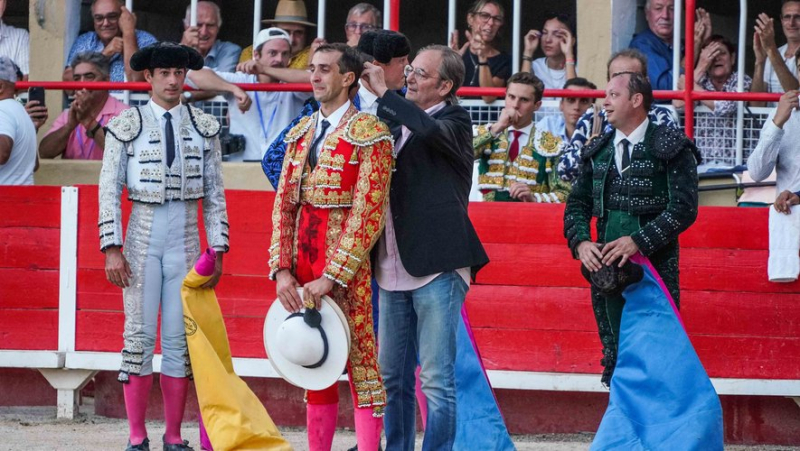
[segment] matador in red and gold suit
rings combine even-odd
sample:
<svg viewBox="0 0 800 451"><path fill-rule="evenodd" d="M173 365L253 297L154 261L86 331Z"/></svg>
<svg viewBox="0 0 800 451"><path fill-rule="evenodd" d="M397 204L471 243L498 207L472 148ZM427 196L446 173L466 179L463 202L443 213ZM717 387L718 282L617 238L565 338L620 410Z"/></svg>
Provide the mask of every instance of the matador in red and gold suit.
<svg viewBox="0 0 800 451"><path fill-rule="evenodd" d="M389 187L393 164L393 141L388 127L374 115L360 112L351 103L332 133L326 137L319 152L316 165L312 169L308 157L320 111L302 119L286 136L287 147L272 216L273 231L270 249L270 278L274 279L277 271L289 269L300 285L325 277L335 282L330 294L348 319L351 335L351 344L347 368L354 402L357 433L376 428L379 441L380 423L386 396L377 361L376 341L373 329L370 251L382 232L388 201ZM307 392L309 443L316 441L311 435L329 435L332 439L338 405L338 388L336 384L326 390Z"/></svg>

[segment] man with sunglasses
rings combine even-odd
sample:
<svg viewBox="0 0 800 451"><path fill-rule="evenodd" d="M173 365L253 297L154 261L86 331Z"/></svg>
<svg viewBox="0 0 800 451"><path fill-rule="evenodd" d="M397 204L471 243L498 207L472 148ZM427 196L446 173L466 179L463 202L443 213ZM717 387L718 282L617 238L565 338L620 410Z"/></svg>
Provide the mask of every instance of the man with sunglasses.
<svg viewBox="0 0 800 451"><path fill-rule="evenodd" d="M387 394L386 414L384 420L388 450L413 449L415 435L414 374L418 360L421 366L420 381L428 402L428 410L423 449L452 449L456 434L456 398L455 375L456 341L460 313L472 276L489 261L468 216L467 209L473 166L472 129L469 113L457 104L455 93L464 80L464 65L460 54L446 46L432 45L422 49L406 71L408 89L405 99L387 87L382 68L366 62L362 84L379 98L378 116L392 126L396 158L384 233L376 248L376 277L380 290L379 327L379 358Z"/></svg>
<svg viewBox="0 0 800 451"><path fill-rule="evenodd" d="M71 62L77 54L85 52L99 52L110 59L110 68L109 79L113 82L123 82L127 76L128 81L144 81L143 75L139 72L132 70L129 63L131 56L139 49L157 42L156 38L149 33L136 29L136 16L123 6L122 2L118 0L93 0L91 8L94 31L87 32L79 36L73 45L67 58L67 62ZM73 81L72 67L66 66L63 76L63 81Z"/></svg>

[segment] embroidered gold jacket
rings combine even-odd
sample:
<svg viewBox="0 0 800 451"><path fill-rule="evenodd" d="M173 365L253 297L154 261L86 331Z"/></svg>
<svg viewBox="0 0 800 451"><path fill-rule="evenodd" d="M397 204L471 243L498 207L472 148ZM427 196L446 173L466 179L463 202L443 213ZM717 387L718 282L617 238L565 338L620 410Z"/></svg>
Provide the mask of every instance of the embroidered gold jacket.
<svg viewBox="0 0 800 451"><path fill-rule="evenodd" d="M533 127L527 144L521 147L518 157L512 162L508 159L509 134L507 129L495 138L489 130L489 125L479 125L473 141L475 158L479 160L479 188L484 195L484 201L514 200L507 193L513 183L521 182L529 186L535 202L560 203L565 201L570 191L570 185L559 178L555 170L566 145L561 139L544 130L539 130Z"/></svg>
<svg viewBox="0 0 800 451"><path fill-rule="evenodd" d="M393 140L387 126L372 114L360 113L351 105L333 132L325 138L315 169L311 170L307 160L310 145L313 140L318 112L301 120L286 136L287 149L273 211L273 232L270 249L270 278L281 269L294 269L293 250L295 243L297 214L301 204L326 209L342 209L345 216L339 236L333 236L333 245L327 249L327 258L324 276L346 288L362 264L368 261L368 255L384 226L384 215L388 202L389 186L393 164Z"/></svg>

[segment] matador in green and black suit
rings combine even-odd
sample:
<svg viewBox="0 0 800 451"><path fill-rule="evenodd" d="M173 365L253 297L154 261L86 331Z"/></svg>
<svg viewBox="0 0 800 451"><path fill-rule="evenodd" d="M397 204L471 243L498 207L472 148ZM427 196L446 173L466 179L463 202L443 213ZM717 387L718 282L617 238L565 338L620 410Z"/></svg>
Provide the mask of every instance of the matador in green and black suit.
<svg viewBox="0 0 800 451"><path fill-rule="evenodd" d="M648 257L663 280L678 307L680 302L679 283L679 251L678 236L695 221L698 210L698 178L696 169L701 157L694 144L680 131L649 122L643 141L634 146L630 154L630 166L621 175L615 160L614 129L584 147L581 172L573 187L566 204L564 220L564 233L574 257L578 258L577 248L582 241L591 241L590 222L593 216L597 218L598 243L607 243L624 236L630 236L642 254ZM618 338L624 301L623 296L605 297L592 289L592 303L603 348L603 383L609 385L616 362Z"/></svg>

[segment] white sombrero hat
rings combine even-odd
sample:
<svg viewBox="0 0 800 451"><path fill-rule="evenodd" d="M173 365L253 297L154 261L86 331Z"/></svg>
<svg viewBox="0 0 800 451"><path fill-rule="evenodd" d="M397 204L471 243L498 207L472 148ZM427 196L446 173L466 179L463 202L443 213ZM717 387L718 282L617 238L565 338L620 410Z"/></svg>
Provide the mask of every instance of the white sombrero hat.
<svg viewBox="0 0 800 451"><path fill-rule="evenodd" d="M334 301L325 295L322 299L322 306L316 316L314 309L307 313L305 308L294 314L286 310L278 298L274 301L267 314L263 332L265 346L269 361L278 374L291 384L309 390L322 390L334 384L343 373L347 362L350 346L350 331L345 315ZM302 299L302 288L298 288L298 293Z"/></svg>

